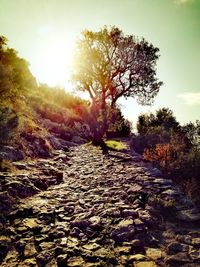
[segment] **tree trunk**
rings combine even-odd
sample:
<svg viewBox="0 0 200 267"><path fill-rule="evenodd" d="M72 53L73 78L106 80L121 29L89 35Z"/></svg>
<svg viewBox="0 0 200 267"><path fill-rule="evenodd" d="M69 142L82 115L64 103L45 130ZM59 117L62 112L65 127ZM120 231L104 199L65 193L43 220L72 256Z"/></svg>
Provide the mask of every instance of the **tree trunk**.
<svg viewBox="0 0 200 267"><path fill-rule="evenodd" d="M103 154L108 154L108 149L104 141L103 142L103 137L105 133L107 124L106 118L105 107L104 103L102 103L101 109L98 108L95 102L96 101L93 101L91 109L91 118L92 116L90 128L93 136L92 137L92 143L96 146L100 146L103 152ZM102 120L101 124L98 120L99 114L101 112Z"/></svg>

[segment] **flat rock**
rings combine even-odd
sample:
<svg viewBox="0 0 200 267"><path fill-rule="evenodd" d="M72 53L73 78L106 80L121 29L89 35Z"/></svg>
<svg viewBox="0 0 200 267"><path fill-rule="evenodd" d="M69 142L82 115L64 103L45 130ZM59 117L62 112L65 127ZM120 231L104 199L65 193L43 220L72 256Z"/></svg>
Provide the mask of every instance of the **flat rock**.
<svg viewBox="0 0 200 267"><path fill-rule="evenodd" d="M186 253L180 252L176 254L171 256L167 256L165 259L165 262L168 264L176 264L180 266L182 265L180 264L188 263L190 262L190 258L189 257Z"/></svg>
<svg viewBox="0 0 200 267"><path fill-rule="evenodd" d="M139 261L141 262L136 262L134 263L134 267L157 267L157 264L155 262L151 261Z"/></svg>
<svg viewBox="0 0 200 267"><path fill-rule="evenodd" d="M36 219L34 218L27 218L23 220L23 224L26 228L27 227L31 229L35 228L38 224Z"/></svg>
<svg viewBox="0 0 200 267"><path fill-rule="evenodd" d="M89 243L85 245L83 245L83 249L84 248L88 250L92 250L92 251L96 250L100 248L100 245L96 243Z"/></svg>
<svg viewBox="0 0 200 267"><path fill-rule="evenodd" d="M73 257L69 258L67 262L67 266L72 267L77 267L84 266L85 261L84 260L81 256L77 257Z"/></svg>
<svg viewBox="0 0 200 267"><path fill-rule="evenodd" d="M130 225L126 226L128 227L122 227L118 228L111 232L111 238L115 240L117 242L123 242L132 240L135 236L135 230L134 226Z"/></svg>
<svg viewBox="0 0 200 267"><path fill-rule="evenodd" d="M37 252L35 246L33 242L26 244L24 250L24 256L26 257L30 257L36 254Z"/></svg>
<svg viewBox="0 0 200 267"><path fill-rule="evenodd" d="M141 254L137 253L139 254L131 255L129 258L129 262L138 261L142 261L147 260L147 257L145 255Z"/></svg>
<svg viewBox="0 0 200 267"><path fill-rule="evenodd" d="M153 260L156 260L161 258L162 256L162 251L160 249L156 248L148 248L146 251L146 253L147 257Z"/></svg>

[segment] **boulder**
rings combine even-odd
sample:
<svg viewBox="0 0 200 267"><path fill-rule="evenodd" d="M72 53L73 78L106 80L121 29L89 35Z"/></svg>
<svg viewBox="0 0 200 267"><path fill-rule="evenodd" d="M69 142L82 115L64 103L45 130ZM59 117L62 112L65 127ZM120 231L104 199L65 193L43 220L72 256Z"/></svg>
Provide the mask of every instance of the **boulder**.
<svg viewBox="0 0 200 267"><path fill-rule="evenodd" d="M0 214L6 215L10 213L12 209L13 204L13 200L11 196L7 193L9 192L4 191L2 192L0 192Z"/></svg>
<svg viewBox="0 0 200 267"><path fill-rule="evenodd" d="M15 148L11 146L1 146L0 149L0 160L4 160L17 161L22 160L24 157L23 153L18 149Z"/></svg>
<svg viewBox="0 0 200 267"><path fill-rule="evenodd" d="M6 189L10 196L11 195L13 197L17 197L24 198L28 197L40 192L40 190L34 186L34 185L30 183L31 184L24 184L23 181L14 181L7 183L5 186Z"/></svg>
<svg viewBox="0 0 200 267"><path fill-rule="evenodd" d="M111 233L111 238L116 242L123 242L132 240L135 236L135 229L133 225L129 225L125 226L122 226L117 228L113 231Z"/></svg>
<svg viewBox="0 0 200 267"><path fill-rule="evenodd" d="M32 156L46 158L50 156L51 154L51 149L49 145L47 144L46 139L43 138L39 136L37 136L33 134L27 133L22 133L21 136L22 137L27 141L27 145L31 155Z"/></svg>

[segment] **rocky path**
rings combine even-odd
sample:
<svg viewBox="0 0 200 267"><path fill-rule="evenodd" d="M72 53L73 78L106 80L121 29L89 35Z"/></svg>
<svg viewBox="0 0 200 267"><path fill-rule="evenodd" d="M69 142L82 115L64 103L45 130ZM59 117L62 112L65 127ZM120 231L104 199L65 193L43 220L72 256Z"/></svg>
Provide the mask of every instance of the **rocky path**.
<svg viewBox="0 0 200 267"><path fill-rule="evenodd" d="M68 152L58 152L54 159L48 160L41 160L24 165L16 164L20 170L33 178L35 188L41 188L41 182L37 186L37 171L42 170L48 174L52 185L44 191L38 190L34 196L20 200L15 210L9 214L6 226L0 228L0 266L4 267L15 266L42 266L50 267L81 266L85 267L94 266L128 266L143 267L166 266L200 266L200 229L199 225L200 217L192 203L173 185L171 180L163 179L159 171L144 164L139 155L133 155L112 151L109 156L104 156L99 149L87 144L73 148ZM58 184L58 178L62 178L63 182ZM56 173L53 179L51 169ZM146 204L145 198L147 192L148 199ZM45 177L42 184L45 188Z"/></svg>

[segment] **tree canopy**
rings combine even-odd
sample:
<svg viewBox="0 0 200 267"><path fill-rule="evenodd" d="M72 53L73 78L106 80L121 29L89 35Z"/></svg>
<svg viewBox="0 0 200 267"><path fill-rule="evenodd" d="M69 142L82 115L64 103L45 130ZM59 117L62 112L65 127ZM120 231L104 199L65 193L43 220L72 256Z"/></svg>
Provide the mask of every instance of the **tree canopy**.
<svg viewBox="0 0 200 267"><path fill-rule="evenodd" d="M140 39L132 35L125 35L121 30L116 27L105 27L96 32L89 31L87 30L83 32L81 37L77 43L77 48L75 53L74 68L74 72L72 78L79 90L88 92L92 102L91 109L93 129L99 133L101 139L108 126L107 124L108 110L116 105L117 100L121 97L135 97L140 105L151 104L154 98L157 94L162 83L156 78L156 63L159 57L159 49L150 44L143 38Z"/></svg>

